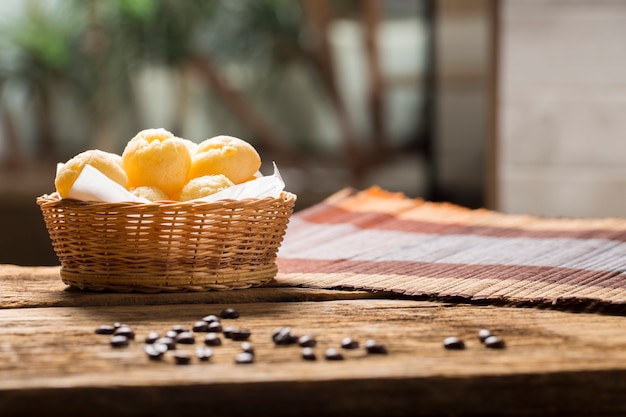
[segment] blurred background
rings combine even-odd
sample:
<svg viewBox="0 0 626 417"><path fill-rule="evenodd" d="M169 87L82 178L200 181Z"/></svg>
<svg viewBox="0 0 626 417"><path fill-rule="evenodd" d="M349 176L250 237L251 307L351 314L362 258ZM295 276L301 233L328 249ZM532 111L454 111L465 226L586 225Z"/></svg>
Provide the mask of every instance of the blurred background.
<svg viewBox="0 0 626 417"><path fill-rule="evenodd" d="M89 148L121 153L126 143L141 129L159 127L196 142L222 134L239 137L253 144L262 156L262 172L270 174L275 160L290 191L299 195L296 210L305 209L347 186L362 189L374 185L412 197L524 214L591 217L620 216L626 213L626 143L623 139L626 74L626 2L582 0L222 0L3 0L0 4L0 264L57 265L35 198L54 190L54 166Z"/></svg>

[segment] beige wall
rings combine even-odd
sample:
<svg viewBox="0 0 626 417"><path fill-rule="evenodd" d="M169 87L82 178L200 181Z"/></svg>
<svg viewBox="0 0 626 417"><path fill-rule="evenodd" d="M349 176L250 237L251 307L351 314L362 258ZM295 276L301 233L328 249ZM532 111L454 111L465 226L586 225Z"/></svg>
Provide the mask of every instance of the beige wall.
<svg viewBox="0 0 626 417"><path fill-rule="evenodd" d="M506 212L559 216L587 217L626 216L626 1L604 0L502 0L500 4L498 127L497 133L498 145L497 208Z"/></svg>

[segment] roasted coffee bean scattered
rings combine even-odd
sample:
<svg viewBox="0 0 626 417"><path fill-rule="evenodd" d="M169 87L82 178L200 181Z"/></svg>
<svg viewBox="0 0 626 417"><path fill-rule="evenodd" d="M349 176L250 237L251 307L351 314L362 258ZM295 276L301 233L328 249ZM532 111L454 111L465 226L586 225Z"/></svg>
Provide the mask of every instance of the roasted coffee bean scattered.
<svg viewBox="0 0 626 417"><path fill-rule="evenodd" d="M166 345L159 343L154 343L150 344L146 344L144 347L144 351L151 360L158 360L162 358L164 354L168 349Z"/></svg>
<svg viewBox="0 0 626 417"><path fill-rule="evenodd" d="M143 341L147 344L151 344L153 343L160 338L160 334L157 332L150 332Z"/></svg>
<svg viewBox="0 0 626 417"><path fill-rule="evenodd" d="M229 337L231 340L238 341L248 340L249 339L251 335L251 331L248 329L238 328L236 328L229 331Z"/></svg>
<svg viewBox="0 0 626 417"><path fill-rule="evenodd" d="M195 339L193 334L187 331L183 331L177 335L175 339L176 343L185 344L193 344L195 343Z"/></svg>
<svg viewBox="0 0 626 417"><path fill-rule="evenodd" d="M232 326L228 326L223 328L222 332L225 338L231 338L231 333L236 330L238 329Z"/></svg>
<svg viewBox="0 0 626 417"><path fill-rule="evenodd" d="M220 322L219 321L215 321L213 322L209 322L207 325L207 332L214 332L212 333L222 332L222 326Z"/></svg>
<svg viewBox="0 0 626 417"><path fill-rule="evenodd" d="M303 360L311 361L315 361L317 358L315 353L312 347L304 347L301 352L301 356Z"/></svg>
<svg viewBox="0 0 626 417"><path fill-rule="evenodd" d="M215 333L208 333L204 339L204 343L208 346L218 346L222 344L222 342L219 336Z"/></svg>
<svg viewBox="0 0 626 417"><path fill-rule="evenodd" d="M156 342L151 345L156 349L154 350L159 351L163 353L163 354L169 350L169 346L163 343ZM150 345L146 345L144 346L148 346Z"/></svg>
<svg viewBox="0 0 626 417"><path fill-rule="evenodd" d="M334 348L328 348L325 352L325 358L326 360L339 361L344 359L343 355L336 349Z"/></svg>
<svg viewBox="0 0 626 417"><path fill-rule="evenodd" d="M208 315L204 317L203 317L202 321L204 321L207 323L215 322L219 322L221 320L215 315Z"/></svg>
<svg viewBox="0 0 626 417"><path fill-rule="evenodd" d="M193 325L192 330L195 332L208 332L208 323L204 321L198 321Z"/></svg>
<svg viewBox="0 0 626 417"><path fill-rule="evenodd" d="M167 346L168 350L175 350L176 348L176 341L173 339L169 337L162 337L158 339L153 343L158 343Z"/></svg>
<svg viewBox="0 0 626 417"><path fill-rule="evenodd" d="M457 337L452 336L444 339L443 344L446 349L455 350L461 350L465 348L465 344L463 340L462 340Z"/></svg>
<svg viewBox="0 0 626 417"><path fill-rule="evenodd" d="M191 356L189 353L185 352L184 352L179 351L175 352L173 356L174 356L175 363L179 365L186 365L190 363L191 361Z"/></svg>
<svg viewBox="0 0 626 417"><path fill-rule="evenodd" d="M300 347L315 347L317 343L315 338L309 335L305 335L298 338L298 343Z"/></svg>
<svg viewBox="0 0 626 417"><path fill-rule="evenodd" d="M345 337L347 338L342 339L341 346L344 349L357 349L359 346L359 342L349 337Z"/></svg>
<svg viewBox="0 0 626 417"><path fill-rule="evenodd" d="M110 340L110 344L111 346L116 348L121 347L125 347L129 345L129 339L127 336L121 335L113 335Z"/></svg>
<svg viewBox="0 0 626 417"><path fill-rule="evenodd" d="M224 319L236 319L240 317L239 313L236 309L232 308L224 308L220 313L220 317Z"/></svg>
<svg viewBox="0 0 626 417"><path fill-rule="evenodd" d="M248 352L243 352L238 354L237 354L235 358L235 362L238 364L250 364L254 362L254 355Z"/></svg>
<svg viewBox="0 0 626 417"><path fill-rule="evenodd" d="M254 352L254 348L251 343L247 342L243 342L241 345L241 348L243 352L246 352L254 355L255 351Z"/></svg>
<svg viewBox="0 0 626 417"><path fill-rule="evenodd" d="M388 353L386 347L375 340L371 339L370 339L365 342L364 347L367 353L372 354L386 354Z"/></svg>
<svg viewBox="0 0 626 417"><path fill-rule="evenodd" d="M195 332L206 333L204 340L204 346L198 346L195 350L195 355L200 362L209 361L214 353L211 347L220 346L222 342L219 333L234 341L244 341L241 345L241 352L235 355L235 364L249 364L254 362L255 350L252 344L248 341L252 333L250 329L231 326L222 327L220 318L238 318L239 314L234 308L224 308L219 317L215 315L208 315L195 322L191 330L181 324L172 326L162 338L159 332L151 331L145 338L144 350L149 359L154 361L162 359L169 349L176 364L185 365L192 362L192 354L183 350L177 350L177 344L195 344ZM284 326L273 330L271 337L273 342L277 345L288 345L297 344L302 348L301 353L302 360L311 361L317 361L317 356L313 348L318 345L315 337L308 335L298 336L293 333L291 327ZM95 332L99 334L111 334L110 345L114 347L127 347L135 337L135 333L130 326L122 323L116 323L112 325L99 325ZM489 337L484 333L488 331L484 329L479 332L479 337L485 336L482 340L487 347L496 348L504 348L504 341L489 332ZM373 339L369 339L363 344L367 354L388 354L386 347ZM324 359L331 361L340 361L345 359L343 355L338 348L327 348L324 353ZM449 337L444 340L444 346L448 349L465 349L464 342L457 337ZM350 337L345 337L341 342L341 349L357 349L360 345L358 341Z"/></svg>
<svg viewBox="0 0 626 417"><path fill-rule="evenodd" d="M289 345L298 343L299 337L293 334L290 327L282 327L275 330L272 334L272 338L273 342L277 345Z"/></svg>
<svg viewBox="0 0 626 417"><path fill-rule="evenodd" d="M173 331L177 333L178 334L184 332L188 332L189 330L185 327L182 325L175 325L170 329Z"/></svg>
<svg viewBox="0 0 626 417"><path fill-rule="evenodd" d="M278 335L283 334L286 332L291 333L291 328L289 327L279 327L274 330L271 335L272 341L276 342L276 339L280 336Z"/></svg>
<svg viewBox="0 0 626 417"><path fill-rule="evenodd" d="M95 331L96 334L102 334L109 335L113 334L116 328L114 326L110 325L101 325L97 327Z"/></svg>
<svg viewBox="0 0 626 417"><path fill-rule="evenodd" d="M135 337L135 333L129 326L123 325L114 330L114 335L118 335L128 337L126 338L133 340Z"/></svg>
<svg viewBox="0 0 626 417"><path fill-rule="evenodd" d="M505 344L504 340L497 336L493 335L486 338L483 343L487 348L500 349L505 348Z"/></svg>
<svg viewBox="0 0 626 417"><path fill-rule="evenodd" d="M197 347L196 350L196 356L199 360L204 362L209 360L213 355L213 351L211 348L205 347Z"/></svg>
<svg viewBox="0 0 626 417"><path fill-rule="evenodd" d="M484 343L485 339L492 335L491 331L487 329L480 329L478 332L478 337L480 341Z"/></svg>

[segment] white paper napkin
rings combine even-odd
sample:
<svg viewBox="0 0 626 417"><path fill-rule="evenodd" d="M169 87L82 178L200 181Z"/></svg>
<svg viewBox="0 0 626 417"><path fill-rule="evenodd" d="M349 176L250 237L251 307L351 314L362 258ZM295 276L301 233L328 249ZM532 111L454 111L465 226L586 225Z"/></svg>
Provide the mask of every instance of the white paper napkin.
<svg viewBox="0 0 626 417"><path fill-rule="evenodd" d="M147 199L136 196L92 166L87 163L68 193L68 198L86 201L94 201L115 203L120 202L131 202L150 203ZM285 186L284 182L275 163L273 163L274 173L268 176L261 176L256 179L230 187L219 192L193 201L212 202L227 199L240 200L248 198L254 198L279 197ZM58 163L57 170L63 165Z"/></svg>

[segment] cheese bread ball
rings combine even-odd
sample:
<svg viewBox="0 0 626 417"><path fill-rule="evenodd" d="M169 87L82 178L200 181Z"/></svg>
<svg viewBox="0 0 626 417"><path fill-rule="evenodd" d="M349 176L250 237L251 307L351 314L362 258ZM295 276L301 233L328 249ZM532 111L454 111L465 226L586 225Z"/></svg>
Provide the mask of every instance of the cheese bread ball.
<svg viewBox="0 0 626 417"><path fill-rule="evenodd" d="M191 155L185 140L177 137L165 129L147 129L140 132L128 142L122 154L122 166L128 176L128 187L133 188L144 186L154 186L165 192L169 199L176 200L186 182L191 162Z"/></svg>
<svg viewBox="0 0 626 417"><path fill-rule="evenodd" d="M192 141L187 139L183 139L183 140L187 146L190 153L190 155L194 155L198 147L198 144Z"/></svg>
<svg viewBox="0 0 626 417"><path fill-rule="evenodd" d="M254 147L245 141L234 137L226 136L218 136L206 140L200 143L192 157L192 161L189 175L189 179L195 178L207 175L215 175L222 174L229 178L234 184L239 184L248 180L258 171L261 165L261 159Z"/></svg>
<svg viewBox="0 0 626 417"><path fill-rule="evenodd" d="M91 165L112 180L126 188L128 184L128 178L126 173L121 166L122 159L120 155L99 150L88 150L78 154L66 162L58 171L55 178L55 186L57 191L61 198L66 198L71 188L83 169L87 164Z"/></svg>
<svg viewBox="0 0 626 417"><path fill-rule="evenodd" d="M131 188L129 191L135 196L144 198L151 201L159 201L168 200L168 196L160 189L154 186L140 186L135 188Z"/></svg>
<svg viewBox="0 0 626 417"><path fill-rule="evenodd" d="M187 183L180 194L180 201L187 201L208 196L222 190L235 185L233 182L224 175L220 174L216 175L210 175L194 178Z"/></svg>

